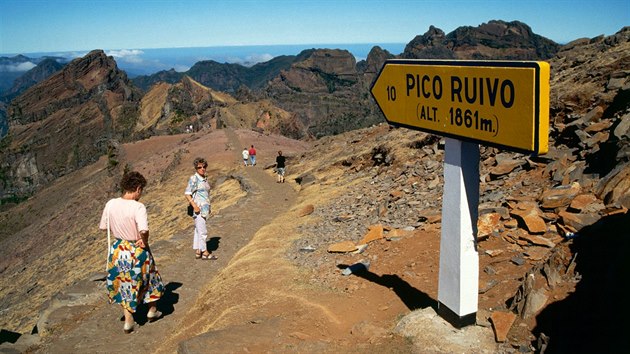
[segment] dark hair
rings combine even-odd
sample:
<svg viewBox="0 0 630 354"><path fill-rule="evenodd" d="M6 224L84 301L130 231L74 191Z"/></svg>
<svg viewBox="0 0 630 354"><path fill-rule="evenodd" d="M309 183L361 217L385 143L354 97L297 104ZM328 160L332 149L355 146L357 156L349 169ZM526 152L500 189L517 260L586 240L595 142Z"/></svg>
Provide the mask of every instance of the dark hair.
<svg viewBox="0 0 630 354"><path fill-rule="evenodd" d="M203 164L206 168L208 164L207 162L204 158L198 157L194 159L193 166L196 168L199 163Z"/></svg>
<svg viewBox="0 0 630 354"><path fill-rule="evenodd" d="M144 176L138 172L132 171L124 174L121 180L120 184L123 192L135 192L139 186L142 190L148 184Z"/></svg>
<svg viewBox="0 0 630 354"><path fill-rule="evenodd" d="M282 155L282 151L281 150L277 152L279 153L277 154Z"/></svg>

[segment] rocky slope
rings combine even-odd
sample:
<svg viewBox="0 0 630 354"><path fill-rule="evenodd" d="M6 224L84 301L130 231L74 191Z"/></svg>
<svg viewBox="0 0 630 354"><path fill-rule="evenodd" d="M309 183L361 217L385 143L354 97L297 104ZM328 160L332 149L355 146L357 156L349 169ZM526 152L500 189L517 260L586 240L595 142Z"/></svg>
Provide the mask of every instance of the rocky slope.
<svg viewBox="0 0 630 354"><path fill-rule="evenodd" d="M267 134L281 134L288 137L301 138L304 134L304 128L294 119L292 114L277 107L265 100L257 100L250 102L236 99L229 94L209 89L185 75L177 84L160 83L155 85L143 96L140 106L140 116L135 130L138 134L153 135L173 134L188 131L197 131L210 128L214 129L224 127L256 129Z"/></svg>

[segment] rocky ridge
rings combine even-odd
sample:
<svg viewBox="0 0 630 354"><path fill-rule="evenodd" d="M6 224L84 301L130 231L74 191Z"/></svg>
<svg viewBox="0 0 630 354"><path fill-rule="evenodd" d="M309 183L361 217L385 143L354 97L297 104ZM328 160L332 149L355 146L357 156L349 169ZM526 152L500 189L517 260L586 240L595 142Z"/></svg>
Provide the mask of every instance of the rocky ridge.
<svg viewBox="0 0 630 354"><path fill-rule="evenodd" d="M561 46L555 42L533 33L530 27L519 21L507 22L494 20L476 27L466 26L460 27L446 35L441 29L431 26L424 35L415 37L406 47L401 57L409 59L456 59L479 60L548 60L554 56Z"/></svg>

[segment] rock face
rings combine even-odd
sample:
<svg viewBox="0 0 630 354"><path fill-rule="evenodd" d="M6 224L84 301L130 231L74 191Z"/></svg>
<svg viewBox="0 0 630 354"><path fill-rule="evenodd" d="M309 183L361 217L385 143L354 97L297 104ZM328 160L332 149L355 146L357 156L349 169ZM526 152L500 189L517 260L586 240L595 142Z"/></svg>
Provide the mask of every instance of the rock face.
<svg viewBox="0 0 630 354"><path fill-rule="evenodd" d="M282 108L296 113L303 124L308 127L309 134L316 137L337 134L346 131L369 126L383 121L382 115L372 100L369 93L369 87L377 72L386 58L393 57L385 51L378 49L373 49L369 54L366 62L357 65L352 54L345 50L319 49L306 53L304 60L294 63L290 69L282 71L279 76L269 82L265 90L266 95ZM357 66L366 71L358 71Z"/></svg>
<svg viewBox="0 0 630 354"><path fill-rule="evenodd" d="M403 58L495 60L499 59L512 60L545 60L554 56L561 46L552 41L533 33L530 27L523 23L516 21L511 22L497 21L491 21L477 27L463 26L446 35L439 29L431 26L428 32L413 39L406 47L402 55Z"/></svg>
<svg viewBox="0 0 630 354"><path fill-rule="evenodd" d="M95 50L82 58L74 60L63 69L44 81L32 87L12 101L7 109L10 133L2 153L2 170L6 180L2 195L17 198L29 195L40 186L60 176L93 162L106 152L109 139L131 139L131 134L138 118L138 103L140 99L140 92L130 85L125 73L117 68L115 61L100 50Z"/></svg>

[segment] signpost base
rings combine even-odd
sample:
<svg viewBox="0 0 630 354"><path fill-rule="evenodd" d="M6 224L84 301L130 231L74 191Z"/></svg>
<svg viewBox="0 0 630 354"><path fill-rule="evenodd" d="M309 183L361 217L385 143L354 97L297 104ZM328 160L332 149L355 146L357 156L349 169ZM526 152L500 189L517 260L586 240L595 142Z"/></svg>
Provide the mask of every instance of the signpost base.
<svg viewBox="0 0 630 354"><path fill-rule="evenodd" d="M438 313L446 320L459 329L462 325L474 324L478 303L478 287L479 261L476 242L479 193L479 163L480 157L478 144L458 140L446 137L444 164L444 183L440 253L438 295L439 309Z"/></svg>
<svg viewBox="0 0 630 354"><path fill-rule="evenodd" d="M461 316L457 314L440 302L438 302L437 314L452 325L454 328L460 329L467 326L476 324L476 312Z"/></svg>

